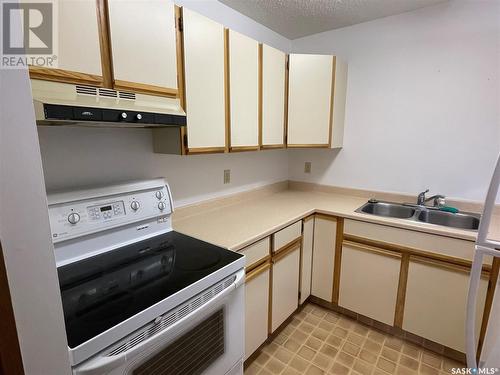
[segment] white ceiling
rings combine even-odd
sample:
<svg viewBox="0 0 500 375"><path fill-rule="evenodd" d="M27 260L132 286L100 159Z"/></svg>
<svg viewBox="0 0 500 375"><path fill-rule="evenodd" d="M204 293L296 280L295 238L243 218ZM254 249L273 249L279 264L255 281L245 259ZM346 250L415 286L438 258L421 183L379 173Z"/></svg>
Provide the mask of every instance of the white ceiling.
<svg viewBox="0 0 500 375"><path fill-rule="evenodd" d="M444 2L449 0L218 0L230 7L284 36L289 39L294 39L333 29L339 28L388 16L393 15Z"/></svg>

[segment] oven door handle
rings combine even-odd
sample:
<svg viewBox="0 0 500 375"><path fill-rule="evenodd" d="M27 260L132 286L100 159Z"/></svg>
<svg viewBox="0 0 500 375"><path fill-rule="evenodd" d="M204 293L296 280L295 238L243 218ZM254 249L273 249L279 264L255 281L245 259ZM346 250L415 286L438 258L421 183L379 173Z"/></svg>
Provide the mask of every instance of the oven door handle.
<svg viewBox="0 0 500 375"><path fill-rule="evenodd" d="M245 271L242 269L235 274L236 277L232 284L203 305L177 321L173 324L129 349L117 355L112 356L108 356L110 349L103 353L97 355L91 359L76 367L74 373L76 375L96 375L108 372L124 364L136 355L139 357L141 352L147 351L154 352L154 350L164 345L165 337L170 335L172 329L182 324L196 314L202 313L221 301L243 284L245 279ZM132 361L129 366L135 365Z"/></svg>

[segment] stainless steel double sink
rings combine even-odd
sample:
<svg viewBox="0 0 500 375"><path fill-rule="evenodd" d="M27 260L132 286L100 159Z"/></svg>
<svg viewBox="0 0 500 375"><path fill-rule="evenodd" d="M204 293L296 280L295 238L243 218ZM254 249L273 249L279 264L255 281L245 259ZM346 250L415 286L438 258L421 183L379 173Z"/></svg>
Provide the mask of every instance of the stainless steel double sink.
<svg viewBox="0 0 500 375"><path fill-rule="evenodd" d="M463 212L455 213L439 210L438 208L406 204L387 202L371 199L354 212L369 214L384 217L397 218L438 225L463 229L473 230L477 230L479 226L480 218L479 214Z"/></svg>

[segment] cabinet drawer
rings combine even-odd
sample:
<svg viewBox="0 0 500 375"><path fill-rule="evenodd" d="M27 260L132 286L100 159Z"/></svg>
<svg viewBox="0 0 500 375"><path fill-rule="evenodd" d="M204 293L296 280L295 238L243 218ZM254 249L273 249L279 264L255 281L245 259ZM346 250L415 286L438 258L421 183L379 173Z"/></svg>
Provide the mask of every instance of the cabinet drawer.
<svg viewBox="0 0 500 375"><path fill-rule="evenodd" d="M268 338L269 296L270 265L271 264L267 263L247 275L247 280L245 286L245 360Z"/></svg>
<svg viewBox="0 0 500 375"><path fill-rule="evenodd" d="M274 240L273 245L274 243L273 251L275 252L280 249L289 244L295 240L301 237L302 233L302 223L303 222L299 221L290 225L279 231L274 234Z"/></svg>
<svg viewBox="0 0 500 375"><path fill-rule="evenodd" d="M270 239L271 238L267 237L239 251L246 256L246 269L250 269L252 268L263 260L270 255Z"/></svg>
<svg viewBox="0 0 500 375"><path fill-rule="evenodd" d="M345 220L344 227L344 235L350 235L412 248L421 250L469 260L472 260L474 251L474 243L470 241L436 235L399 228L353 220ZM491 258L486 262L491 263Z"/></svg>

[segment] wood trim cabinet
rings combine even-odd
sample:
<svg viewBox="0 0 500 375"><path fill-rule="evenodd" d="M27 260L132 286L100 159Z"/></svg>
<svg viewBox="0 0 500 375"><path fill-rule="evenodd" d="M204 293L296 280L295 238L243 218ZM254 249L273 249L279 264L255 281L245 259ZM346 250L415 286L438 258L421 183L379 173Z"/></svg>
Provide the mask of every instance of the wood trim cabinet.
<svg viewBox="0 0 500 375"><path fill-rule="evenodd" d="M183 31L184 53L185 83L185 110L187 114L187 153L224 152L226 147L226 110L225 87L225 48L224 26L186 8L183 8Z"/></svg>
<svg viewBox="0 0 500 375"><path fill-rule="evenodd" d="M245 360L267 339L268 335L269 309L270 263L267 262L247 274L245 286Z"/></svg>
<svg viewBox="0 0 500 375"><path fill-rule="evenodd" d="M271 283L272 287L271 296L271 318L269 328L270 333L274 332L298 307L299 274L300 270L300 241L288 249L281 252L273 259Z"/></svg>
<svg viewBox="0 0 500 375"><path fill-rule="evenodd" d="M99 13L99 8L102 4L102 0L91 1L87 0L78 0L74 1L58 1L58 31L57 68L29 66L31 79L37 79L77 84L83 84L97 86L105 86L105 78L103 74L103 66L108 63L101 60L101 43L105 42L99 36L104 32L101 28Z"/></svg>
<svg viewBox="0 0 500 375"><path fill-rule="evenodd" d="M338 305L350 310L392 326L394 321L398 289L401 255L389 252L376 248L358 244L353 242L344 241L342 245L342 254L339 297Z"/></svg>
<svg viewBox="0 0 500 375"><path fill-rule="evenodd" d="M268 148L281 148L285 146L285 116L286 66L286 54L283 52L267 45L262 44L262 71L261 82L262 88L261 109L262 113L261 136L261 147L265 149Z"/></svg>
<svg viewBox="0 0 500 375"><path fill-rule="evenodd" d="M171 0L152 0L144 3L138 0L76 0L58 2L59 30L58 67L30 67L30 77L36 79L109 88L142 94L178 98L187 115L187 127L173 131L154 132L154 152L192 154L231 152L290 147L342 147L347 71L347 65L334 56L306 55L290 55L245 36L188 9L175 6ZM131 18L137 27L130 27Z"/></svg>
<svg viewBox="0 0 500 375"><path fill-rule="evenodd" d="M469 270L465 268L456 266L452 267L448 264L434 261L430 262L417 257L410 257L403 323L403 329L461 352L465 352L465 308L467 301L469 278ZM482 320L488 284L488 277L482 276L479 287L476 320L476 332L479 332Z"/></svg>
<svg viewBox="0 0 500 375"><path fill-rule="evenodd" d="M230 127L229 148L230 151L244 151L257 150L259 147L259 46L258 42L244 35L232 30L228 30L228 52L229 82Z"/></svg>
<svg viewBox="0 0 500 375"><path fill-rule="evenodd" d="M316 215L314 226L314 237L313 250L312 269L311 292L313 296L317 297L329 302L333 302L333 287L334 273L335 253L337 233L337 220L333 217L328 217L321 215Z"/></svg>
<svg viewBox="0 0 500 375"><path fill-rule="evenodd" d="M341 253L341 275L339 305L355 312L421 337L460 353L465 352L465 309L474 242L369 223L346 219L343 245ZM485 260L479 288L476 322L480 344L484 338L484 328L487 324L494 290L489 284L496 284L497 264L490 265L491 258Z"/></svg>
<svg viewBox="0 0 500 375"><path fill-rule="evenodd" d="M347 80L347 64L336 57L328 55L293 54L289 55L289 67L287 147L304 147L341 148L343 143L344 120Z"/></svg>
<svg viewBox="0 0 500 375"><path fill-rule="evenodd" d="M176 97L178 93L177 67L176 28L175 6L172 1L166 0L152 0L145 2L134 0L107 0L108 10L110 43L112 52L113 80L113 87L118 90L127 90L147 94L172 97ZM131 27L131 19L134 23L134 27Z"/></svg>

